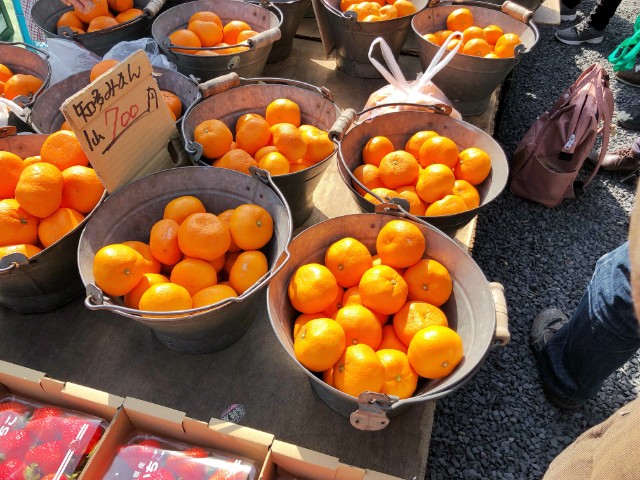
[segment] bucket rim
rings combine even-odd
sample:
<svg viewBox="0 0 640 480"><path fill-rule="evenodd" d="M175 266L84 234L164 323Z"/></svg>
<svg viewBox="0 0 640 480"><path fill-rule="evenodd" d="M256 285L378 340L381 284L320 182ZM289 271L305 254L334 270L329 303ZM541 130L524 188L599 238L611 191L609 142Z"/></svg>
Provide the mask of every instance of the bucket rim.
<svg viewBox="0 0 640 480"><path fill-rule="evenodd" d="M50 62L48 61L49 57L48 53L32 45L19 41L17 42L0 42L0 47L3 46L19 49L21 54L24 54L26 50L28 55L34 55L44 64L47 73L40 88L35 92L28 102L23 103L23 108L28 108L33 105L40 94L48 88L51 80L52 70ZM20 58L17 53L15 58Z"/></svg>

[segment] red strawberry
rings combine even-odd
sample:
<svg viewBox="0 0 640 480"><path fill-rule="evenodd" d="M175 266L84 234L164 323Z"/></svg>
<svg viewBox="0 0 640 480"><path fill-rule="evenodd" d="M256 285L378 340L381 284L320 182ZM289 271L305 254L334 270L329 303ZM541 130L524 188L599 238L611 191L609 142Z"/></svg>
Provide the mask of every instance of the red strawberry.
<svg viewBox="0 0 640 480"><path fill-rule="evenodd" d="M18 414L22 414L26 413L28 409L25 405L19 402L11 401L9 402L0 403L0 412L9 411L14 412Z"/></svg>
<svg viewBox="0 0 640 480"><path fill-rule="evenodd" d="M22 480L26 478L26 473L28 469L27 465L21 461L17 459L10 459L0 464L0 478L3 480Z"/></svg>
<svg viewBox="0 0 640 480"><path fill-rule="evenodd" d="M60 408L54 407L42 407L35 410L34 411L31 417L31 421L36 420L41 418L52 417L58 417L62 416L64 412Z"/></svg>
<svg viewBox="0 0 640 480"><path fill-rule="evenodd" d="M94 420L86 419L78 417L67 417L61 421L60 426L61 438L64 446L68 447L75 451L79 451L82 454L89 454L98 442L104 432L104 428Z"/></svg>
<svg viewBox="0 0 640 480"><path fill-rule="evenodd" d="M61 419L60 417L44 417L29 421L25 428L31 435L35 439L42 443L50 442L59 439L59 427Z"/></svg>
<svg viewBox="0 0 640 480"><path fill-rule="evenodd" d="M156 440L144 440L138 444L122 446L118 452L118 458L122 460L133 470L141 471L155 458L160 456L162 447Z"/></svg>
<svg viewBox="0 0 640 480"><path fill-rule="evenodd" d="M13 429L22 428L24 425L24 421L28 413L27 407L21 403L17 402L5 402L0 404L0 426L4 426Z"/></svg>
<svg viewBox="0 0 640 480"><path fill-rule="evenodd" d="M208 480L246 480L248 476L246 472L234 472L221 468L215 472L212 476L210 476Z"/></svg>
<svg viewBox="0 0 640 480"><path fill-rule="evenodd" d="M149 474L145 474L141 477L145 480L175 480L174 475L169 471L167 469L161 468Z"/></svg>
<svg viewBox="0 0 640 480"><path fill-rule="evenodd" d="M200 480L205 478L207 471L207 465L191 459L197 458L206 458L210 455L205 449L194 447L183 451L175 453L167 458L166 467L182 480Z"/></svg>
<svg viewBox="0 0 640 480"><path fill-rule="evenodd" d="M52 442L44 443L37 446L28 451L24 457L24 461L29 465L37 464L39 470L42 475L46 475L50 473L54 473L58 470L66 455L66 451L60 441L54 441Z"/></svg>
<svg viewBox="0 0 640 480"><path fill-rule="evenodd" d="M18 459L22 459L24 455L33 443L32 438L26 430L16 430L8 432L5 436L0 436L0 458L7 459L17 458Z"/></svg>

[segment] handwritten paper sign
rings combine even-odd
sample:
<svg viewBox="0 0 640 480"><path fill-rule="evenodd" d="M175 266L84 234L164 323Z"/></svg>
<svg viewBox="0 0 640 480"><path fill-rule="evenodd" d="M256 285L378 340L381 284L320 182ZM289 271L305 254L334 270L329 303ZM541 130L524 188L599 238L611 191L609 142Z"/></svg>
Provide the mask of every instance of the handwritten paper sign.
<svg viewBox="0 0 640 480"><path fill-rule="evenodd" d="M170 137L178 135L169 109L160 94L160 90L152 75L152 66L143 51L139 50L131 55L66 101L60 109L78 138L93 167L110 193L138 178L154 172L174 167L167 148Z"/></svg>

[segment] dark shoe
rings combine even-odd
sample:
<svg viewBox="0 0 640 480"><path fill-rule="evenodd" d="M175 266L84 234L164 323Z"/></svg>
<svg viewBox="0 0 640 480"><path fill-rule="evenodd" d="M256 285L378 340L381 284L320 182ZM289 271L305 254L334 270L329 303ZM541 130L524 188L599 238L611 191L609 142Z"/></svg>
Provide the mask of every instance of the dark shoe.
<svg viewBox="0 0 640 480"><path fill-rule="evenodd" d="M558 30L556 33L556 38L561 42L570 45L579 45L583 43L597 44L603 41L604 32L596 29L589 25L585 19L583 21L572 27L566 29Z"/></svg>
<svg viewBox="0 0 640 480"><path fill-rule="evenodd" d="M620 111L618 117L618 124L622 127L631 130L640 130L640 106L632 106L629 110L625 111Z"/></svg>
<svg viewBox="0 0 640 480"><path fill-rule="evenodd" d="M640 87L640 64L636 64L632 69L616 71L615 74L618 80L619 81L628 85L635 87Z"/></svg>
<svg viewBox="0 0 640 480"><path fill-rule="evenodd" d="M604 158L599 169L606 171L625 173L635 172L640 166L640 158L637 157L631 148L624 148L615 150L610 153L605 154ZM599 152L593 150L588 157L588 163L593 167L596 165Z"/></svg>
<svg viewBox="0 0 640 480"><path fill-rule="evenodd" d="M566 6L561 2L560 3L560 15L561 21L572 21L576 19L577 15L577 7L571 8L570 8Z"/></svg>

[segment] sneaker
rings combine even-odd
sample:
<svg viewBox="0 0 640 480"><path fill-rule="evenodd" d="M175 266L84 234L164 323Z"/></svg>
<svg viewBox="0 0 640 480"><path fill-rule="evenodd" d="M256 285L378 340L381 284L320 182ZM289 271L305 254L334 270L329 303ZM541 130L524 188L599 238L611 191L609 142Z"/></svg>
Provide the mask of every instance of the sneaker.
<svg viewBox="0 0 640 480"><path fill-rule="evenodd" d="M631 130L640 130L640 105L636 105L628 109L629 110L620 111L618 117L618 124L622 127Z"/></svg>
<svg viewBox="0 0 640 480"><path fill-rule="evenodd" d="M634 87L640 87L640 63L638 63L632 69L616 71L615 74L618 80L619 81Z"/></svg>
<svg viewBox="0 0 640 480"><path fill-rule="evenodd" d="M576 19L577 17L577 7L571 8L570 8L566 6L561 2L560 3L560 15L561 21L572 21Z"/></svg>
<svg viewBox="0 0 640 480"><path fill-rule="evenodd" d="M607 171L626 173L634 172L640 167L640 158L635 154L631 148L622 148L606 154L605 155L601 164L600 169ZM599 152L595 151L590 153L588 157L588 163L594 167L597 162Z"/></svg>
<svg viewBox="0 0 640 480"><path fill-rule="evenodd" d="M586 20L583 21L570 28L559 30L556 33L556 38L561 42L570 45L579 45L583 43L597 44L603 41L604 32L597 30L588 24Z"/></svg>

